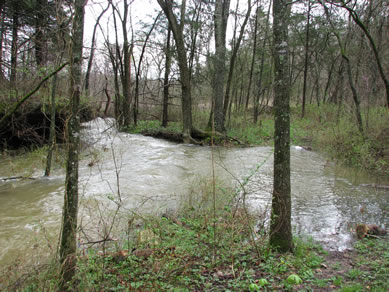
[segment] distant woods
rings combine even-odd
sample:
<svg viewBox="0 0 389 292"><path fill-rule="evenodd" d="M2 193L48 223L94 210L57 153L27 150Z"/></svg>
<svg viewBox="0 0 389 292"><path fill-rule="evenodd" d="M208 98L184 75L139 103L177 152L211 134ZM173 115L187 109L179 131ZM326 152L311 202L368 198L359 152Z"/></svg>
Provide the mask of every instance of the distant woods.
<svg viewBox="0 0 389 292"><path fill-rule="evenodd" d="M184 135L190 140L192 132L199 128L205 129L214 123L217 132L224 133L228 128L231 115L243 112L246 121L258 121L263 112L273 108L275 71L273 59L273 19L270 1L169 1L159 0L149 6L141 4L147 11L140 17L136 2L129 0L121 1L111 0L101 4L88 3L85 9L91 12L87 25L93 24L93 35L85 36L82 75L81 109L90 108L95 116L114 116L120 128L130 127L145 119L158 119L164 127L171 122L181 122ZM335 104L339 109L345 108L353 115L361 133L367 131L368 123L363 114L371 107L380 106L389 107L389 79L388 65L389 45L388 0L358 1L303 1L296 3L290 11L289 32L289 53L288 57L291 106L301 106L301 118L307 105ZM61 64L69 62L71 22L73 11L67 0L24 0L20 1L2 0L0 4L0 118L11 114L15 105ZM57 118L65 119L69 113L67 93L69 84L66 69L58 72L55 82L47 82L28 98L9 119L10 127L0 130L1 144L11 143L4 135L28 135L33 142L35 136L46 137L40 141L49 141L50 116L55 116L51 104L56 103ZM40 111L48 122L28 127L28 113Z"/></svg>

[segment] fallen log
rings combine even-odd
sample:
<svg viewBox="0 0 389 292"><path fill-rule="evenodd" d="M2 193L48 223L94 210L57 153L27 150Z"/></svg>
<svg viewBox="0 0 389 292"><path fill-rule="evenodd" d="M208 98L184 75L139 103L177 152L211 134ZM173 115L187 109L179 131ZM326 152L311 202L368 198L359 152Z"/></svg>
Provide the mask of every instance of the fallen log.
<svg viewBox="0 0 389 292"><path fill-rule="evenodd" d="M374 224L358 224L355 229L357 237L360 239L364 238L365 237L370 237L377 238L381 236L383 236L387 234L387 230L384 229Z"/></svg>
<svg viewBox="0 0 389 292"><path fill-rule="evenodd" d="M12 176L10 177L6 177L0 178L0 181L16 180L22 179L27 180L35 180L37 179L33 177L17 176Z"/></svg>
<svg viewBox="0 0 389 292"><path fill-rule="evenodd" d="M372 184L371 184L362 184L359 186L364 187L369 187L378 189L382 189L389 190L389 185Z"/></svg>
<svg viewBox="0 0 389 292"><path fill-rule="evenodd" d="M142 135L166 140L177 143L183 143L184 141L183 134L167 130L153 129L146 129L141 132ZM197 129L193 128L191 131L190 143L197 145L209 145L212 137L212 131L204 131ZM217 141L217 145L224 144L221 142L231 141L236 143L240 145L246 145L236 138L227 136L227 135L217 132L213 133Z"/></svg>

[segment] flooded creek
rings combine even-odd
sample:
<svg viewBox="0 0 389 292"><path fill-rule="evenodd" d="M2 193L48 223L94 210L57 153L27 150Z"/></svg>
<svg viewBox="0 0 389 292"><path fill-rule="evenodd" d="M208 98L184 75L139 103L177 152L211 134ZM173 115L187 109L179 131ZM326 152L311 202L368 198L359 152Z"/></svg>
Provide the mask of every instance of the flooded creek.
<svg viewBox="0 0 389 292"><path fill-rule="evenodd" d="M210 179L212 175L211 148L178 144L139 135L119 133L113 127L114 120L97 119L84 125L82 132L83 142L87 146L80 162L80 223L87 229L97 225L98 214L113 212L120 194L122 209L140 213L157 213L177 208L190 190L196 197L196 189L200 181ZM292 147L291 151L293 227L296 234L310 235L329 249L341 250L349 247L353 239L352 228L357 223L373 223L385 228L389 229L389 189L372 187L373 184L389 184L388 180L378 179L362 171L338 167L315 152L307 151L299 147ZM64 182L64 170L60 168L55 169L51 178L42 177L43 172L41 158L28 158L28 153L14 157L1 157L0 175L0 265L9 264L22 253L32 254L35 245L45 241L52 241L54 247L58 240L63 202ZM272 187L272 176L273 160L271 147L230 148L214 147L214 154L216 175L220 184L232 187L237 185L237 181L252 176L245 188L251 209L262 212L269 210ZM12 176L32 176L33 179L17 179L7 180L1 179Z"/></svg>

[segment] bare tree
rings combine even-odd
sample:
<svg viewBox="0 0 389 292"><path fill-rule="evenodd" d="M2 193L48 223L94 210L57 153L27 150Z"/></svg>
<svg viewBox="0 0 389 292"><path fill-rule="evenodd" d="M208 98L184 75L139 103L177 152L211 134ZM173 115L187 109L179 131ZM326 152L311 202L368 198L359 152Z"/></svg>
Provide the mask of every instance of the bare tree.
<svg viewBox="0 0 389 292"><path fill-rule="evenodd" d="M374 55L377 65L380 76L384 84L386 93L387 105L388 111L389 109L389 80L386 78L382 63L381 57L378 51L376 43L373 38L364 22L361 19L356 11L352 8L348 6L349 1L340 0L341 4L340 6L346 9L349 13L353 20L361 29L367 38L368 40ZM330 3L335 3L335 5L340 5L336 2L332 2Z"/></svg>
<svg viewBox="0 0 389 292"><path fill-rule="evenodd" d="M95 45L96 39L97 27L99 26L100 20L105 13L109 8L110 7L110 3L108 3L107 7L103 9L97 18L93 30L91 43L90 54L88 61L87 70L85 76L84 88L86 92L86 95L88 95L90 78L90 73L92 68L95 51Z"/></svg>
<svg viewBox="0 0 389 292"><path fill-rule="evenodd" d="M213 102L214 122L215 130L221 133L226 131L224 124L225 120L225 116L223 112L224 83L226 71L225 65L226 61L226 31L229 14L230 0L217 0L215 3L214 19L215 33L215 51L214 66L213 89Z"/></svg>
<svg viewBox="0 0 389 292"><path fill-rule="evenodd" d="M191 142L192 136L191 138L192 125L192 108L191 85L191 73L189 69L183 33L185 21L186 0L182 1L180 12L180 21L179 23L176 16L173 12L173 4L171 0L157 0L160 6L167 18L173 34L177 50L178 66L179 64L180 73L182 96L182 108L183 130L183 138L185 143Z"/></svg>
<svg viewBox="0 0 389 292"><path fill-rule="evenodd" d="M274 145L274 177L272 201L272 208L270 232L270 243L272 247L282 252L290 252L293 248L291 221L291 193L290 170L290 88L288 50L288 26L290 14L290 2L288 5L288 0L273 0L273 54L275 70L274 87L274 114L275 122Z"/></svg>
<svg viewBox="0 0 389 292"><path fill-rule="evenodd" d="M333 34L334 34L338 42L339 47L342 58L345 62L347 73L349 85L352 92L353 99L355 107L355 113L358 125L358 129L363 136L363 126L361 113L360 106L360 101L356 88L354 84L351 66L351 62L349 57L346 51L346 47L343 43L341 37L339 33L332 22L328 8L321 0L318 1L322 4L322 5L325 11L326 16L333 30Z"/></svg>
<svg viewBox="0 0 389 292"><path fill-rule="evenodd" d="M307 19L306 30L305 49L304 70L303 84L303 88L302 107L301 118L304 118L305 113L306 95L307 81L309 62L309 48L310 38L309 40L310 35L310 31L311 11L312 5L310 0L308 2Z"/></svg>
<svg viewBox="0 0 389 292"><path fill-rule="evenodd" d="M172 56L171 45L170 47L171 39L171 30L169 25L168 24L166 41L165 54L165 69L164 73L163 90L163 104L162 123L162 127L167 127L168 123L168 114L169 92L169 77L171 69Z"/></svg>
<svg viewBox="0 0 389 292"><path fill-rule="evenodd" d="M71 48L70 55L70 71L69 75L70 83L69 92L71 113L68 121L67 130L67 152L66 171L65 186L64 203L60 247L60 259L62 280L60 290L68 289L67 282L71 280L75 274L76 262L76 251L77 247L76 242L78 203L78 168L80 137L80 128L79 105L82 87L81 82L82 60L83 38L84 16L84 10L85 0L74 0L74 12L72 28Z"/></svg>
<svg viewBox="0 0 389 292"><path fill-rule="evenodd" d="M226 88L224 99L223 111L224 117L226 116L230 100L230 93L232 84L232 80L235 64L238 51L240 47L241 41L242 41L246 26L251 13L252 6L251 4L251 0L248 0L247 5L247 9L243 23L240 29L239 35L233 47L230 62ZM237 4L237 6L239 2L238 0Z"/></svg>
<svg viewBox="0 0 389 292"><path fill-rule="evenodd" d="M150 37L161 15L161 13L159 13L155 19L150 29L146 34L137 66L135 67L136 71L135 84L135 92L133 110L133 116L134 124L136 127L138 119L139 103L139 87L141 71L142 62L145 54L147 44ZM135 64L135 59L133 56L134 62Z"/></svg>

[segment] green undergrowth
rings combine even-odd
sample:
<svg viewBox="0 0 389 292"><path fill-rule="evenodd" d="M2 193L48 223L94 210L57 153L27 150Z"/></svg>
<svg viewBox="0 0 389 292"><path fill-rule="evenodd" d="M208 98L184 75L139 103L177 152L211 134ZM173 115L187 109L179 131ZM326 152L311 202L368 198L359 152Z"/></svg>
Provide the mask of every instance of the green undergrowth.
<svg viewBox="0 0 389 292"><path fill-rule="evenodd" d="M301 118L301 107L291 107L291 122L290 137L292 145L309 146L314 150L322 152L335 159L338 163L375 171L384 174L389 174L389 115L386 107L379 107L362 110L362 114L364 133L360 133L358 129L355 116L352 108L344 107L339 108L335 105L326 104L319 107L315 105L307 105L304 118ZM245 113L232 113L230 120L226 122L227 128L227 136L235 138L247 145L273 145L274 123L272 114L267 113L260 116L257 123L253 123L250 112ZM137 127L130 128L131 133L142 133L146 131L153 131L163 130L175 133L180 133L182 128L181 124L176 122L172 123L166 128L162 128L159 121L140 121ZM202 127L206 127L203 120L207 120L208 114L205 112L196 114L195 123Z"/></svg>
<svg viewBox="0 0 389 292"><path fill-rule="evenodd" d="M295 144L312 146L314 150L320 151L326 153L331 157L335 158L338 163L360 168L372 170L384 174L389 174L389 115L386 108L372 108L368 111L364 110L362 115L364 132L360 133L352 109L343 108L339 109L332 105L324 105L319 108L311 105L307 107L306 117L301 120L299 107L294 109L292 115L291 132L294 133Z"/></svg>
<svg viewBox="0 0 389 292"><path fill-rule="evenodd" d="M266 231L258 227L259 214L249 213L228 191L217 188L218 197L214 203L211 190L213 185L206 185L203 194L199 194L196 200L188 198L187 203L177 211L147 217L143 216L141 222L129 224L129 234L124 235L125 240L109 243L103 246L80 250L75 277L69 284L70 291L317 291L328 289L336 291L387 291L389 287L388 277L389 267L389 248L388 241L384 239L365 239L357 243L353 252L348 253L335 253L327 252L310 238L294 237L294 253L279 254L268 248ZM18 270L16 265L7 269L0 276L1 288L6 291L57 291L59 280L58 264L53 260L46 264L41 263L28 270Z"/></svg>
<svg viewBox="0 0 389 292"><path fill-rule="evenodd" d="M124 130L134 134L141 134L145 132L146 131L162 131L162 130L176 133L180 133L182 131L182 127L181 123L175 122L170 122L167 127L162 127L160 121L158 120L141 120L143 121L138 121L138 123L136 127L132 125L128 127L128 128Z"/></svg>

